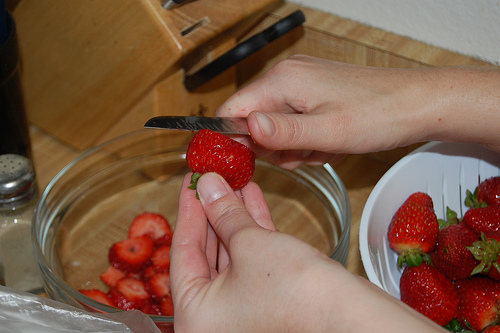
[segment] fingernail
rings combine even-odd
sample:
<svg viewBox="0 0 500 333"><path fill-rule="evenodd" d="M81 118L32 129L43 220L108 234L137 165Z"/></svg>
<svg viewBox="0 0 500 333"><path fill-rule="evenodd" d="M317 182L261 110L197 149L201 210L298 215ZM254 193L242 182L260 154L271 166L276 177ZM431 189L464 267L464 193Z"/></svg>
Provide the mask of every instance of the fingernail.
<svg viewBox="0 0 500 333"><path fill-rule="evenodd" d="M215 174L209 173L204 175L198 180L197 187L198 194L201 201L205 203L209 204L224 196L228 194L226 187L219 176Z"/></svg>
<svg viewBox="0 0 500 333"><path fill-rule="evenodd" d="M271 137L275 134L276 130L274 123L266 114L261 112L257 112L256 115L257 122L261 131L262 132L264 136Z"/></svg>
<svg viewBox="0 0 500 333"><path fill-rule="evenodd" d="M302 158L306 158L310 156L313 152L313 150L303 150L301 154Z"/></svg>

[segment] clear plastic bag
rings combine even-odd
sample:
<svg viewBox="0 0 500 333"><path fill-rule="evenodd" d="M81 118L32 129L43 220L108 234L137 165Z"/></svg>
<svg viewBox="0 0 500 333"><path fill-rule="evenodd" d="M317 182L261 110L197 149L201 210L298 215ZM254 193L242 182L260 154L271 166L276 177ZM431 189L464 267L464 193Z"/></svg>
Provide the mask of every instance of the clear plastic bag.
<svg viewBox="0 0 500 333"><path fill-rule="evenodd" d="M90 313L60 302L28 293L20 292L0 285L0 333L8 332L37 333L50 333L105 332L127 333L131 332L156 333L161 332L148 316L137 310L119 312L110 314Z"/></svg>

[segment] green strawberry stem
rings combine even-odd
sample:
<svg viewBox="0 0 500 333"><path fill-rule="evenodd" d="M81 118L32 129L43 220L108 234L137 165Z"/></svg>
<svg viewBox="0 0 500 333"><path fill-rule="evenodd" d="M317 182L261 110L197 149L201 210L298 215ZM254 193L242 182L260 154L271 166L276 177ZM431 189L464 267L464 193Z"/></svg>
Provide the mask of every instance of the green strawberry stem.
<svg viewBox="0 0 500 333"><path fill-rule="evenodd" d="M404 263L405 264L410 267L415 266L420 266L424 261L430 264L432 264L432 262L430 256L422 251L418 249L408 249L410 250L406 250L402 251L398 257L398 265L401 269Z"/></svg>
<svg viewBox="0 0 500 333"><path fill-rule="evenodd" d="M477 186L473 193L469 190L466 191L466 195L465 204L467 207L473 208L482 207L486 207L487 205L485 202L481 203L479 203L477 196L478 188Z"/></svg>
<svg viewBox="0 0 500 333"><path fill-rule="evenodd" d="M443 326L446 329L451 332L455 333L459 332L463 332L463 329L457 319L452 319L447 325Z"/></svg>
<svg viewBox="0 0 500 333"><path fill-rule="evenodd" d="M439 227L440 230L444 229L449 226L452 225L459 224L460 220L456 212L447 207L446 212L446 219L438 219Z"/></svg>
<svg viewBox="0 0 500 333"><path fill-rule="evenodd" d="M191 185L187 188L196 190L197 183L202 174L198 173L193 173L191 177Z"/></svg>
<svg viewBox="0 0 500 333"><path fill-rule="evenodd" d="M191 189L196 190L197 186L197 183L202 174L198 173L193 173L191 177L191 185L187 188ZM199 201L199 196L197 191L196 193L196 197Z"/></svg>
<svg viewBox="0 0 500 333"><path fill-rule="evenodd" d="M468 248L476 259L480 262L475 268L472 272L472 274L477 274L482 272L486 273L490 270L492 266L496 268L500 273L500 264L499 266L498 261L500 250L500 243L496 240L492 238L486 238L483 232L481 235L481 240L475 242Z"/></svg>

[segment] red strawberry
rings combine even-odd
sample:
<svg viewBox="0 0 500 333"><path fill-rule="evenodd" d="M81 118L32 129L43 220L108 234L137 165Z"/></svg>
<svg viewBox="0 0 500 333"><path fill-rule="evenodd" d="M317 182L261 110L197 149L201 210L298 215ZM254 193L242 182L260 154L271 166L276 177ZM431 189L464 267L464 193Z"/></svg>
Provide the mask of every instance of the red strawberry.
<svg viewBox="0 0 500 333"><path fill-rule="evenodd" d="M441 326L448 324L457 315L459 300L457 291L451 281L437 269L424 261L420 266L406 266L400 278L400 286L401 300L411 307L429 318Z"/></svg>
<svg viewBox="0 0 500 333"><path fill-rule="evenodd" d="M160 316L164 315L162 313L161 305L156 303L148 302L150 303L146 303L141 309L142 312L149 315L155 315Z"/></svg>
<svg viewBox="0 0 500 333"><path fill-rule="evenodd" d="M479 332L486 327L499 322L500 288L500 283L489 278L476 275L466 280L459 283L457 288L460 301L457 319L464 328L470 328Z"/></svg>
<svg viewBox="0 0 500 333"><path fill-rule="evenodd" d="M478 188L477 193L478 202L485 202L489 206L500 206L500 176L495 176L497 177L492 177L487 179L479 184Z"/></svg>
<svg viewBox="0 0 500 333"><path fill-rule="evenodd" d="M467 197L465 202L467 206L472 207L498 206L500 206L500 176L495 176L497 177L492 177L485 180L480 183L473 193L467 190Z"/></svg>
<svg viewBox="0 0 500 333"><path fill-rule="evenodd" d="M482 333L500 333L500 325L491 325L493 326L488 326L487 328L482 331Z"/></svg>
<svg viewBox="0 0 500 333"><path fill-rule="evenodd" d="M405 261L407 265L413 265L418 266L423 260L422 256L425 257L436 247L439 229L438 221L433 209L429 208L428 204L422 205L422 199L425 195L420 194L417 196L413 195L409 197L397 211L394 215L389 226L388 232L389 246L399 254L398 265L401 266ZM416 197L420 199L416 201L413 201Z"/></svg>
<svg viewBox="0 0 500 333"><path fill-rule="evenodd" d="M108 286L111 287L115 287L118 280L124 277L125 277L126 274L122 271L110 265L100 276L101 280Z"/></svg>
<svg viewBox="0 0 500 333"><path fill-rule="evenodd" d="M470 277L478 263L469 249L468 249L478 238L476 234L461 223L449 226L441 230L438 237L438 244L435 253L432 258L434 263L438 269L450 279L455 280L464 279Z"/></svg>
<svg viewBox="0 0 500 333"><path fill-rule="evenodd" d="M156 242L160 240L163 242L170 241L171 243L172 234L172 230L166 218L160 214L148 212L146 212L136 216L132 222L129 228L128 237L133 238L145 235L147 235Z"/></svg>
<svg viewBox="0 0 500 333"><path fill-rule="evenodd" d="M154 246L153 239L146 235L134 238L130 238L114 243L111 247L109 253L109 260L112 266L120 270L133 273L141 271L147 264L153 252Z"/></svg>
<svg viewBox="0 0 500 333"><path fill-rule="evenodd" d="M421 192L414 192L409 196L405 202L406 203L410 203L416 205L427 207L431 209L434 209L434 207L432 199L428 194Z"/></svg>
<svg viewBox="0 0 500 333"><path fill-rule="evenodd" d="M147 281L148 280L157 273L157 271L154 266L148 265L149 266L145 267L143 271L142 270L141 278L143 281Z"/></svg>
<svg viewBox="0 0 500 333"><path fill-rule="evenodd" d="M172 297L168 296L161 301L161 305L162 313L164 316L173 316L174 314L174 309Z"/></svg>
<svg viewBox="0 0 500 333"><path fill-rule="evenodd" d="M113 293L111 297L115 300L119 300L115 303L123 308L128 309L132 308L139 309L145 305L147 301L151 298L149 294L146 289L145 283L142 281L137 279L125 277L117 281L116 288L112 289Z"/></svg>
<svg viewBox="0 0 500 333"><path fill-rule="evenodd" d="M255 153L246 146L222 134L209 130L200 130L192 139L188 147L186 158L187 163L189 167L193 172L192 182L193 186L190 188L195 188L197 179L203 174L209 172L215 172L222 176L233 189L242 188L249 182L253 174L255 167Z"/></svg>
<svg viewBox="0 0 500 333"><path fill-rule="evenodd" d="M88 290L81 289L79 292L96 301L105 304L109 306L115 307L117 306L111 299L107 294L100 290L96 289L86 289Z"/></svg>
<svg viewBox="0 0 500 333"><path fill-rule="evenodd" d="M158 248L153 251L151 258L151 264L155 269L156 271L161 272L165 272L169 270L170 266L170 252L171 246L167 245Z"/></svg>
<svg viewBox="0 0 500 333"><path fill-rule="evenodd" d="M146 283L146 289L153 299L160 300L169 295L170 295L170 280L169 273L157 273L149 279Z"/></svg>
<svg viewBox="0 0 500 333"><path fill-rule="evenodd" d="M472 208L466 211L462 219L465 224L473 231L479 236L483 233L487 235L496 232L500 231L500 206L489 206L485 207Z"/></svg>
<svg viewBox="0 0 500 333"><path fill-rule="evenodd" d="M137 309L137 305L122 294L115 288L111 288L109 291L109 296L116 306L117 307L123 310L130 310Z"/></svg>
<svg viewBox="0 0 500 333"><path fill-rule="evenodd" d="M483 273L492 278L496 280L500 281L500 232L487 235L482 234L481 239L475 242L468 248L473 255L479 262L479 263L475 268L473 272L475 274L479 273Z"/></svg>

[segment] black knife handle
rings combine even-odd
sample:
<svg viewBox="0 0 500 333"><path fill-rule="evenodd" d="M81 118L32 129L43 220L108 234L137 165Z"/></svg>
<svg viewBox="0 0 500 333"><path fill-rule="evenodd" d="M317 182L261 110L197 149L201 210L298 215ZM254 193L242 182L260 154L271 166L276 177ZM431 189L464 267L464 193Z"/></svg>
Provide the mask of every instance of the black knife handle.
<svg viewBox="0 0 500 333"><path fill-rule="evenodd" d="M207 65L197 72L193 74L185 76L184 83L187 90L191 91L195 89L231 67L240 61L251 55L271 42L305 22L305 14L300 10L298 10L279 21L270 27L242 42L226 53Z"/></svg>

